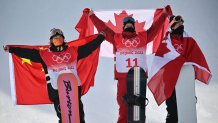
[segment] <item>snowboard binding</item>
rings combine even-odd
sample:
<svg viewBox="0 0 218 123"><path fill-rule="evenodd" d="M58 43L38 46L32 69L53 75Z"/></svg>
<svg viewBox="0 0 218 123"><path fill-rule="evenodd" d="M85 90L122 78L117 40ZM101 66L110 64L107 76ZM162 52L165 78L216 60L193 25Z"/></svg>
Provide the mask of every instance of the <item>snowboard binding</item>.
<svg viewBox="0 0 218 123"><path fill-rule="evenodd" d="M146 97L137 95L138 96L134 95L129 96L125 95L127 96L123 96L123 101L128 105L135 105L143 107L147 106L149 101Z"/></svg>

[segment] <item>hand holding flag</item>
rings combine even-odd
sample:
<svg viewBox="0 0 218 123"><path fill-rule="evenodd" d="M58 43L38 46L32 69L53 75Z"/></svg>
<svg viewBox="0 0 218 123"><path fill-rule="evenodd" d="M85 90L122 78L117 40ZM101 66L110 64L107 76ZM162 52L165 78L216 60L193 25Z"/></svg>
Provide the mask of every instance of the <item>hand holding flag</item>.
<svg viewBox="0 0 218 123"><path fill-rule="evenodd" d="M3 47L3 48L5 52L9 52L9 47L10 46L6 45L4 46Z"/></svg>

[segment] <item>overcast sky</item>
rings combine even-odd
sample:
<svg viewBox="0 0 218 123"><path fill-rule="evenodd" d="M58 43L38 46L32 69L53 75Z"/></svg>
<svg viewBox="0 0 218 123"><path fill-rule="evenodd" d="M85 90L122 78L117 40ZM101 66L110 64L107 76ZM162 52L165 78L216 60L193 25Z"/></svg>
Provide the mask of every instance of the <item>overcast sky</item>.
<svg viewBox="0 0 218 123"><path fill-rule="evenodd" d="M48 44L49 34L50 29L55 27L63 29L65 34L66 40L72 40L77 38L78 34L74 28L80 17L83 9L87 7L96 10L130 9L151 9L163 7L170 4L175 15L182 15L185 21L185 30L196 40L203 52L206 58L213 75L209 85L202 84L198 81L196 81L196 94L198 98L197 111L198 119L198 123L217 123L218 119L217 115L218 109L218 100L217 95L218 91L217 76L218 72L217 68L218 56L217 50L218 42L218 33L217 29L218 15L218 1L216 0L157 0L36 0L0 0L0 45L11 44L22 44L29 45ZM117 119L116 87L116 83L113 79L113 59L105 58L100 58L100 60L96 77L95 86L83 98L87 123L115 123ZM1 66L0 77L0 123L57 123L56 115L52 105L22 106L13 106L10 94L8 54L3 52L3 48L0 48L0 54L1 58L0 62ZM148 90L148 97L150 101L147 111L147 123L164 123L166 115L165 106L164 104L159 107L158 108L150 92ZM149 55L148 60L149 68L153 57Z"/></svg>

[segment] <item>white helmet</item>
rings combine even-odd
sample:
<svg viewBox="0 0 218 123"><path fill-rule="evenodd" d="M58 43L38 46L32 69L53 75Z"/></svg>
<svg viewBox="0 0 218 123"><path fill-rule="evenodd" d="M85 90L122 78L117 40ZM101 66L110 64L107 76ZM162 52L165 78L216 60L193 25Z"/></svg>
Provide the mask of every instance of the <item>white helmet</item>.
<svg viewBox="0 0 218 123"><path fill-rule="evenodd" d="M63 37L64 38L65 38L62 30L57 28L54 28L50 30L50 39L51 39L55 36L59 35Z"/></svg>

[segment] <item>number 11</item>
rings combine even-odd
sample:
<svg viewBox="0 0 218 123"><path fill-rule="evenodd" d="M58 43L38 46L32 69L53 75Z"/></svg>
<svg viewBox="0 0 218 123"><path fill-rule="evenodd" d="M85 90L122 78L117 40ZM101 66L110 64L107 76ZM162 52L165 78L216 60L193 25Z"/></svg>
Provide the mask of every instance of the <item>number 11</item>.
<svg viewBox="0 0 218 123"><path fill-rule="evenodd" d="M131 63L131 59L129 57L127 60L126 58L127 64L127 66L125 67L129 68L134 67L138 67L138 62L137 58L133 59L132 61L134 65L132 67Z"/></svg>

